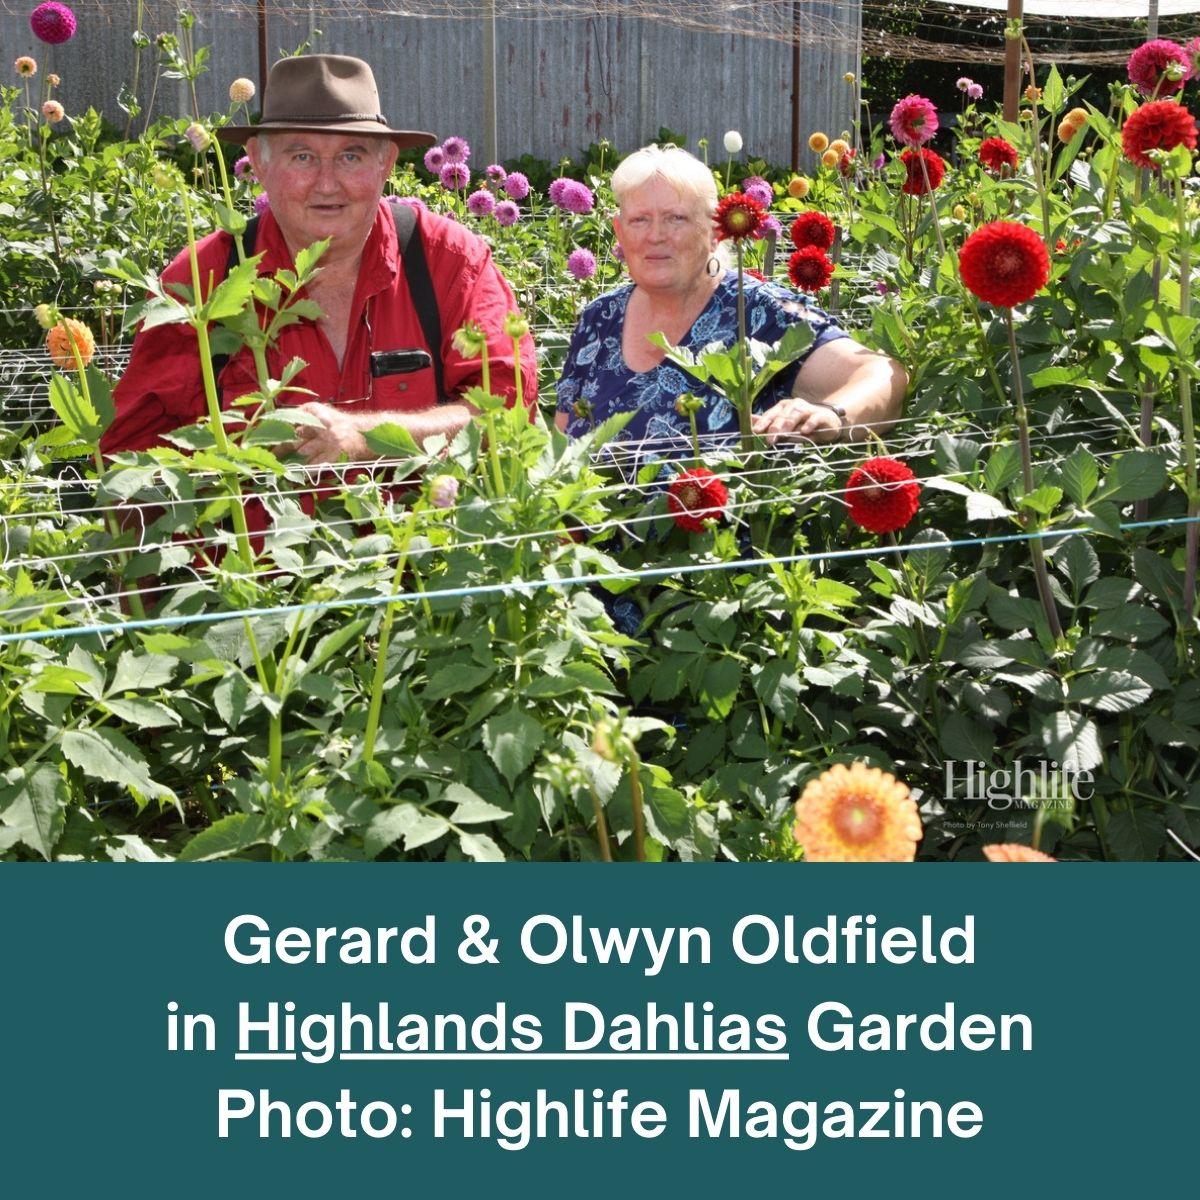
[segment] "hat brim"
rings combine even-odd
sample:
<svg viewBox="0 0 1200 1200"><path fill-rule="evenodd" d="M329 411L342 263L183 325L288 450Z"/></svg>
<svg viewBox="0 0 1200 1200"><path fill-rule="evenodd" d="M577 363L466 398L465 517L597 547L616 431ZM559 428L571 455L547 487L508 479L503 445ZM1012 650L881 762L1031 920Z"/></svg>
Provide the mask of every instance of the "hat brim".
<svg viewBox="0 0 1200 1200"><path fill-rule="evenodd" d="M267 133L306 132L342 134L361 134L389 139L401 150L425 148L434 145L437 140L433 134L419 131L389 129L376 122L364 121L343 121L324 124L306 123L270 122L247 126L223 126L215 131L218 138L233 143L243 145L252 137Z"/></svg>

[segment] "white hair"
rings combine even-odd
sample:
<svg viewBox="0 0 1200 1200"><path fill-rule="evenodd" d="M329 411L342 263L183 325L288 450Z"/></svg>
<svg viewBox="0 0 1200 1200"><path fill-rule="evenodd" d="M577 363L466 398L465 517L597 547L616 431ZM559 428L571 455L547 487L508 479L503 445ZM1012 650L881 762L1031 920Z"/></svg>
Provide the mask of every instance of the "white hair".
<svg viewBox="0 0 1200 1200"><path fill-rule="evenodd" d="M623 205L628 194L657 178L669 184L683 197L696 202L709 217L715 212L717 205L717 190L712 171L691 153L674 145L660 146L652 144L629 154L616 169L611 177L611 187L619 205Z"/></svg>

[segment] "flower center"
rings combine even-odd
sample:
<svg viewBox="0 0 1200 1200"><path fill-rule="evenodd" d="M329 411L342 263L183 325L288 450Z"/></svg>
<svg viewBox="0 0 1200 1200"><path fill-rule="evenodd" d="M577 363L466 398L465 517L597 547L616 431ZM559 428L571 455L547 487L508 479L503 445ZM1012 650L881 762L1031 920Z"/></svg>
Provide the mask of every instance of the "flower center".
<svg viewBox="0 0 1200 1200"><path fill-rule="evenodd" d="M1013 250L1001 250L996 256L994 263L996 273L1003 277L1008 278L1020 273L1024 261L1021 254Z"/></svg>
<svg viewBox="0 0 1200 1200"><path fill-rule="evenodd" d="M677 493L677 497L685 508L689 510L698 507L702 497L700 489L695 485L689 483L680 488Z"/></svg>
<svg viewBox="0 0 1200 1200"><path fill-rule="evenodd" d="M838 799L832 813L832 823L839 836L844 842L854 845L865 845L878 837L883 825L883 820L877 802L866 796L851 794Z"/></svg>

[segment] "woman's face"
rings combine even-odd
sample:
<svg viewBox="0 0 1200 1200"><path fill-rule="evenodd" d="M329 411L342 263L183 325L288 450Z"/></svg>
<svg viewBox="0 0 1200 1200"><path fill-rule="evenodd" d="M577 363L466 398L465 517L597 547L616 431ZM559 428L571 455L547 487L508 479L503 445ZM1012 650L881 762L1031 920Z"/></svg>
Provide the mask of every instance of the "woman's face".
<svg viewBox="0 0 1200 1200"><path fill-rule="evenodd" d="M623 249L629 274L638 286L648 291L688 293L703 277L717 243L711 219L697 198L680 194L671 184L660 178L654 178L626 195L615 223L616 233Z"/></svg>

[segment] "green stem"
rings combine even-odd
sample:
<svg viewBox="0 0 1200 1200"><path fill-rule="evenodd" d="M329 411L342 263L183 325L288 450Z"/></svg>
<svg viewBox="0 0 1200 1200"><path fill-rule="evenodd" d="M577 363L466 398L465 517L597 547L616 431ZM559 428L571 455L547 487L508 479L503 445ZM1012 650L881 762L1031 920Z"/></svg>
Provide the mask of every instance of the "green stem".
<svg viewBox="0 0 1200 1200"><path fill-rule="evenodd" d="M1012 366L1013 390L1018 430L1023 486L1026 495L1033 492L1032 456L1020 369L1020 363L1011 308L1005 309ZM1050 585L1041 538L1034 536L1028 542L1039 595L1051 635L1056 642L1062 640L1063 632ZM1028 525L1027 516L1022 513L1022 524Z"/></svg>
<svg viewBox="0 0 1200 1200"><path fill-rule="evenodd" d="M196 333L210 426L220 455L229 454L229 445L224 426L212 363L207 321L200 316L203 302L195 235L187 184L182 183L179 190L184 210L193 288L193 309L189 322ZM247 565L253 565L254 559L240 484L237 479L224 476L225 481L233 493L232 515L242 557Z"/></svg>
<svg viewBox="0 0 1200 1200"><path fill-rule="evenodd" d="M589 791L592 802L596 825L596 834L602 860L611 863L613 860L603 808L594 787L589 784Z"/></svg>
<svg viewBox="0 0 1200 1200"><path fill-rule="evenodd" d="M1191 519L1186 529L1183 607L1185 620L1190 631L1195 614L1198 548L1200 544L1200 526L1196 519L1200 512L1200 494L1197 487L1197 464L1195 430L1190 387L1190 363L1184 362L1179 365L1179 391L1185 455L1185 481L1188 504L1187 515ZM1180 312L1185 321L1190 317L1190 245L1187 217L1187 199L1181 178L1176 178L1175 185L1180 251Z"/></svg>
<svg viewBox="0 0 1200 1200"><path fill-rule="evenodd" d="M135 56L133 78L131 90L134 105L136 106L140 74L140 64L143 48L139 40L135 45ZM137 0L137 8L135 20L135 35L141 35L144 15L144 0ZM127 116L123 139L128 142L133 118L132 110Z"/></svg>
<svg viewBox="0 0 1200 1200"><path fill-rule="evenodd" d="M743 454L749 454L752 449L752 431L751 426L749 361L746 344L746 322L744 284L744 258L742 240L736 239L737 259L737 309L739 379L738 412Z"/></svg>
<svg viewBox="0 0 1200 1200"><path fill-rule="evenodd" d="M397 604L393 602L386 605L381 627L364 740L362 759L366 763L373 761L382 705L383 689L387 671L387 656L391 630L393 625ZM415 510L410 510L402 534L400 553L392 583L392 595L399 594L414 529L416 514Z"/></svg>
<svg viewBox="0 0 1200 1200"><path fill-rule="evenodd" d="M640 760L635 749L631 748L629 761L631 796L634 828L633 832L636 861L646 862L645 847L644 808L643 792L640 777Z"/></svg>

